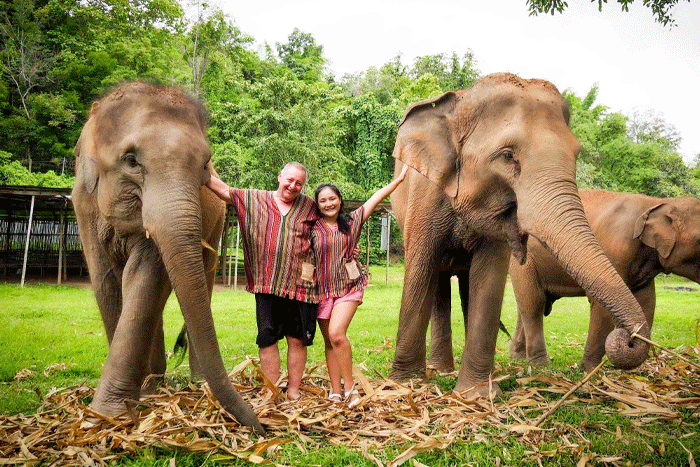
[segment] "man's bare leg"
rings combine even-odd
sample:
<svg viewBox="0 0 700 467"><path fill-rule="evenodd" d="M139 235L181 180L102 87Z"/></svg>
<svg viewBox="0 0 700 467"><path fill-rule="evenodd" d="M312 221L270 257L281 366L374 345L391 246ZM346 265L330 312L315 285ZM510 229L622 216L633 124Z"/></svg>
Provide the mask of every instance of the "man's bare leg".
<svg viewBox="0 0 700 467"><path fill-rule="evenodd" d="M288 352L287 357L288 385L287 394L290 399L295 400L300 397L300 386L305 368L307 357L307 349L303 344L302 340L287 335Z"/></svg>
<svg viewBox="0 0 700 467"><path fill-rule="evenodd" d="M280 373L280 356L278 344L276 343L267 347L263 347L259 348L259 354L261 367L264 374L273 384L276 384L279 379Z"/></svg>

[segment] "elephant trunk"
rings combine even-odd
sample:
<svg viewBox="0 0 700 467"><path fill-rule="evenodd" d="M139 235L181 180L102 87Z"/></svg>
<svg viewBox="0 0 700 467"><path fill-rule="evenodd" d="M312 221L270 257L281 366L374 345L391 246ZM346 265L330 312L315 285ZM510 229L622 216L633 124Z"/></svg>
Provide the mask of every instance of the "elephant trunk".
<svg viewBox="0 0 700 467"><path fill-rule="evenodd" d="M568 177L561 176L565 172L561 167L546 169L540 167L534 183L523 190L525 194L521 199L527 200L525 205L518 203L518 216L522 227L546 246L574 279L594 298L609 310L616 328L606 339L606 352L610 361L616 368L631 369L641 365L648 356L649 344L630 336L635 332L644 337L650 337L650 328L637 301L603 252L593 234L583 209L573 174Z"/></svg>
<svg viewBox="0 0 700 467"><path fill-rule="evenodd" d="M198 187L189 190L184 188L188 184L169 181L171 194L161 190L157 201L150 203L144 202L143 211L144 226L153 238L159 249L170 280L178 300L193 348L199 359L203 373L214 395L225 410L232 414L241 424L251 427L259 434L264 434L265 431L250 405L245 402L233 386L226 372L220 352L211 311L210 300L204 269L202 252L201 215ZM177 200L173 202L163 201L169 199Z"/></svg>

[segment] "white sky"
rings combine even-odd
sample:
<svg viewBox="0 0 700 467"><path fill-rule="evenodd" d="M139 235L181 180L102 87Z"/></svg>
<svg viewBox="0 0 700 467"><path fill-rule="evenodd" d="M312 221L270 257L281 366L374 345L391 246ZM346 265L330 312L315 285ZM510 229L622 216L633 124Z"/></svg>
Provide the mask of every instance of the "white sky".
<svg viewBox="0 0 700 467"><path fill-rule="evenodd" d="M461 55L471 49L481 74L504 71L512 72L524 78L542 78L551 81L562 91L568 87L582 98L596 82L600 88L597 103L630 116L635 108L642 112L652 108L678 131L683 139L679 150L687 162L700 152L700 88L700 2L683 0L671 11L678 27L664 27L654 21L650 9L642 6L642 0L637 0L625 14L615 0L609 0L598 13L597 4L584 0L568 0L569 6L563 14L528 16L526 0L357 0L346 2L327 0L280 0L232 1L220 0L220 4L242 31L253 36L257 43L285 43L294 28L312 34L318 44L324 46L324 54L336 76L364 71L371 66L379 67L400 53L403 65L411 65L416 57L441 53Z"/></svg>

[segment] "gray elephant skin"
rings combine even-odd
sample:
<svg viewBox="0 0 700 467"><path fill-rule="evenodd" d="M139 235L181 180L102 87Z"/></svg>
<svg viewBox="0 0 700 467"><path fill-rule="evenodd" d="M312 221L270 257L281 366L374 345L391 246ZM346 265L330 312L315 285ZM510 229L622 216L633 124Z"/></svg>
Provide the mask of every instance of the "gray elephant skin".
<svg viewBox="0 0 700 467"><path fill-rule="evenodd" d="M691 197L659 198L637 194L592 190L581 190L580 195L588 221L600 245L641 306L650 328L653 323L656 302L655 277L661 273L674 273L700 284L700 200ZM510 348L510 357L526 359L533 365L549 365L542 318L551 312L553 303L561 297L590 296L590 320L587 340L581 363L582 368L589 371L601 361L605 353L604 338L614 327L609 313L599 301L585 291L560 265L541 243L531 238L528 243L528 258L524 265L511 258L510 273L518 308L518 320Z"/></svg>
<svg viewBox="0 0 700 467"><path fill-rule="evenodd" d="M201 104L180 90L136 82L123 85L93 104L76 146L76 179L72 194L83 250L109 345L108 356L91 406L96 412L114 417L125 411L125 401L139 399L142 384L148 375L162 375L166 368L162 320L163 307L172 290L176 293L188 331L192 351L196 354L200 369L221 405L240 422L262 434L264 430L253 410L236 391L227 375L219 349L210 304L215 256L208 248L217 246L222 232L225 205L203 186L213 172L210 149L205 135L206 114Z"/></svg>
<svg viewBox="0 0 700 467"><path fill-rule="evenodd" d="M489 385L510 255L525 261L528 234L540 240L565 268L593 296L611 310L617 328L607 339L608 352L614 365L627 369L640 365L648 354L648 344L630 336L635 330L645 337L650 334L641 308L598 245L585 218L574 177L579 144L568 127L569 108L554 85L544 80L525 80L506 72L485 77L467 90L452 92L415 104L407 110L398 131L394 153L397 175L405 163L413 169L391 197L391 204L404 234L405 272L395 354L390 377L399 380L426 375L426 332L432 314L430 364L438 370L451 371L454 367L450 322L450 277L457 275L465 325L465 343L456 388L471 398L501 392L497 385Z"/></svg>

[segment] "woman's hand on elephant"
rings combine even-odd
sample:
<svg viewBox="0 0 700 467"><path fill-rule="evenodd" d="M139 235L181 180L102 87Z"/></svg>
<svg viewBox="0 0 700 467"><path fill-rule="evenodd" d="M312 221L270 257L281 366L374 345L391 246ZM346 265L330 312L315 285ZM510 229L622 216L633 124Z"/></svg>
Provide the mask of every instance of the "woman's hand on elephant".
<svg viewBox="0 0 700 467"><path fill-rule="evenodd" d="M364 213L363 222L367 220L380 202L391 194L405 178L408 169L408 165L404 165L403 169L396 178L373 194L364 204L365 211Z"/></svg>

